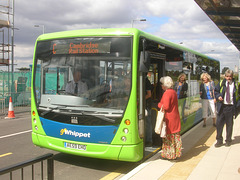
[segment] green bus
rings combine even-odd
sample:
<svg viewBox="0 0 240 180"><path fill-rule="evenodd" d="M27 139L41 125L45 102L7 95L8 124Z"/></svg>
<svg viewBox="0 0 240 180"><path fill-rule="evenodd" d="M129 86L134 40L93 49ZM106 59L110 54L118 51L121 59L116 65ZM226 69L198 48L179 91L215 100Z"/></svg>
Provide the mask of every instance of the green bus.
<svg viewBox="0 0 240 180"><path fill-rule="evenodd" d="M169 75L175 82L180 73L187 74L188 94L186 98L179 100L179 111L185 113L181 121L182 129L181 133L185 132L202 120L199 90L200 80L200 74L207 71L216 83L220 80L219 62L209 57L134 28L119 28L117 29L95 29L77 30L44 34L38 37L36 41L33 62L31 98L32 128L32 140L35 145L57 151L81 156L124 161L136 162L143 159L145 147L146 118L145 83L147 74L152 86L152 126L154 127L157 105L163 93L159 83L160 77ZM79 84L73 83L76 78Z"/></svg>

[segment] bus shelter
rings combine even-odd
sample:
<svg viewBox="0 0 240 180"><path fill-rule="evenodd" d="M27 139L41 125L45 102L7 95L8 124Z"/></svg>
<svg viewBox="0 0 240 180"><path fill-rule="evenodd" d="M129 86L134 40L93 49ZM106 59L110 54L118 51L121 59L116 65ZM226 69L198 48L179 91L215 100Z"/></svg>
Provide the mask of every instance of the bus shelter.
<svg viewBox="0 0 240 180"><path fill-rule="evenodd" d="M195 0L195 1L209 17L218 27L226 36L235 46L239 51L240 49L240 1L238 0Z"/></svg>

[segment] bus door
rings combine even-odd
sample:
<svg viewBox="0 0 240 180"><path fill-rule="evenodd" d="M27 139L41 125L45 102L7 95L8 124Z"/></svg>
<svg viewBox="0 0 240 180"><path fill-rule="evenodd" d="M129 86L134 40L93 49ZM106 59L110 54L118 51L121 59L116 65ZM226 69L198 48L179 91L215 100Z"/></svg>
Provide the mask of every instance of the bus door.
<svg viewBox="0 0 240 180"><path fill-rule="evenodd" d="M158 110L157 105L163 93L160 85L159 82L160 77L164 76L165 74L165 59L165 55L161 53L161 58L159 58L159 53L155 53L150 51L142 51L140 54L139 75L139 88L138 92L139 96L139 107L138 105L139 111L139 133L140 137L144 139L146 143L148 138L146 139L148 132L148 137L152 135L153 138L155 135L154 129L156 121L156 115ZM145 98L146 94L146 88L147 80L149 80L151 84L152 88L151 89L151 103L150 112L148 109L148 103ZM162 141L159 138L158 137L155 143L154 137L153 139L152 137L152 143L157 144ZM150 118L150 120L148 119L146 118ZM148 124L151 123L151 125ZM151 128L150 130L148 129Z"/></svg>
<svg viewBox="0 0 240 180"><path fill-rule="evenodd" d="M146 115L146 99L145 101L146 89L145 85L146 83L146 73L148 72L150 59L149 60L148 52L144 51L141 51L140 54L139 66L138 85L138 111L139 129L139 135L145 142L145 133Z"/></svg>

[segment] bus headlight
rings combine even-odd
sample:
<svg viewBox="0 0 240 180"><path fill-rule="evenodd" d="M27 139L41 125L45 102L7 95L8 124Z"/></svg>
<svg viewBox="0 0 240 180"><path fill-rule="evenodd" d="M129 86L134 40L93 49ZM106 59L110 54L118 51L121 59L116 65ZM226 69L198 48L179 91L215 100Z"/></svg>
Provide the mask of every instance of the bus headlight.
<svg viewBox="0 0 240 180"><path fill-rule="evenodd" d="M123 128L123 132L126 134L128 134L129 131L126 127L124 130Z"/></svg>
<svg viewBox="0 0 240 180"><path fill-rule="evenodd" d="M124 121L126 122L125 123L126 125L130 125L130 120L128 119Z"/></svg>
<svg viewBox="0 0 240 180"><path fill-rule="evenodd" d="M121 140L125 142L127 139L124 135L123 137L122 135Z"/></svg>
<svg viewBox="0 0 240 180"><path fill-rule="evenodd" d="M38 130L37 124L35 127L35 130Z"/></svg>
<svg viewBox="0 0 240 180"><path fill-rule="evenodd" d="M36 125L36 121L37 122L35 118L34 117L33 121Z"/></svg>

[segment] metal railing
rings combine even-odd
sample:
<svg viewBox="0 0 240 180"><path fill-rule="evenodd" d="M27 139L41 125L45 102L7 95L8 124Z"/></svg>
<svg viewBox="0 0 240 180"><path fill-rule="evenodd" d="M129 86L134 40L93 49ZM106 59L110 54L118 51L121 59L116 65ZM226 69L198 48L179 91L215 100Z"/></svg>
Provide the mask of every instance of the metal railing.
<svg viewBox="0 0 240 180"><path fill-rule="evenodd" d="M12 180L13 178L13 171L21 170L20 177L21 175L21 180L25 179L24 178L24 167L31 166L32 168L31 167L32 174L31 172L32 180L36 179L35 178L34 170L34 164L41 162L40 167L40 174L42 180L44 179L44 168L43 161L46 160L47 160L47 173L46 175L48 180L54 180L54 169L53 154L50 154L50 153L30 160L13 165L2 169L0 169L0 176L5 175L8 173L9 173L9 179ZM18 176L16 179L20 179ZM0 178L1 180L1 176Z"/></svg>
<svg viewBox="0 0 240 180"><path fill-rule="evenodd" d="M13 82L10 77L11 77L13 73L0 70L0 116L6 116L8 112L9 98L12 97L13 107L14 105L14 111L21 112L26 110L30 111L31 97L31 86L30 88L31 82L31 72L14 72L14 78Z"/></svg>
<svg viewBox="0 0 240 180"><path fill-rule="evenodd" d="M22 93L14 93L10 94L6 93L4 95L0 93L0 116L6 116L8 114L9 104L9 99L11 95L12 99L12 100L14 112L25 112L29 111L30 113L31 107L31 93L29 92L24 92Z"/></svg>

